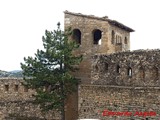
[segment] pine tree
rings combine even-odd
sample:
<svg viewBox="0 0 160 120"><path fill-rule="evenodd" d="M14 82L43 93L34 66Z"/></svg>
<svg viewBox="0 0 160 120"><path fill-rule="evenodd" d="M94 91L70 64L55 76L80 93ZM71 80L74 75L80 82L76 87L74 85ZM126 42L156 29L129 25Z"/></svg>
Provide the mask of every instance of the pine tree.
<svg viewBox="0 0 160 120"><path fill-rule="evenodd" d="M77 55L72 52L80 46L73 41L69 40L69 38L71 34L71 30L66 30L64 31L60 30L60 23L57 23L58 27L57 30L51 31L45 31L45 36L42 37L43 44L44 48L44 50L40 50L38 49L36 55L35 53L35 57L24 57L24 63L21 63L21 67L23 71L24 79L29 87L35 89L37 93L35 96L35 103L40 104L42 110L46 111L53 110L57 110L61 112L61 114L62 120L65 120L65 102L68 94L72 93L75 89L78 83L78 79L75 78L71 73L76 70L75 67L76 66L81 62L82 58L82 56L75 56Z"/></svg>

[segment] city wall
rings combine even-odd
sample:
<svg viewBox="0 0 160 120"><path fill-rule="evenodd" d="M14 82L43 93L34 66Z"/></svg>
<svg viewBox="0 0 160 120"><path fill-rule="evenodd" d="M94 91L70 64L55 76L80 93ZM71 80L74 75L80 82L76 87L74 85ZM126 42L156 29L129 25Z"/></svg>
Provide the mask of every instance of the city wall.
<svg viewBox="0 0 160 120"><path fill-rule="evenodd" d="M17 120L17 117L23 119L27 117L28 119L45 120L45 119L50 120L58 120L59 116L60 118L59 114L52 111L47 112L46 114L43 112L41 112L40 106L33 104L33 94L37 93L35 91L35 90L30 89L29 90L27 86L25 86L25 82L21 79L15 78L1 78L0 81L0 116L0 120Z"/></svg>

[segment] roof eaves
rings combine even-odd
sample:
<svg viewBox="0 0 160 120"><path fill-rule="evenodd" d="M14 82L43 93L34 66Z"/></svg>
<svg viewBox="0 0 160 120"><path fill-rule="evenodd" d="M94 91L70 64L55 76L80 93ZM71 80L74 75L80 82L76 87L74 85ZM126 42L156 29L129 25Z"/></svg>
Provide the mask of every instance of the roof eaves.
<svg viewBox="0 0 160 120"><path fill-rule="evenodd" d="M121 23L115 20L108 19L108 17L97 17L93 15L85 15L80 13L76 13L70 12L66 10L67 11L64 11L65 14L69 14L77 16L86 17L90 18L95 19L106 21L107 21L111 24L116 26L120 28L130 32L134 32L134 30L132 28L128 27Z"/></svg>

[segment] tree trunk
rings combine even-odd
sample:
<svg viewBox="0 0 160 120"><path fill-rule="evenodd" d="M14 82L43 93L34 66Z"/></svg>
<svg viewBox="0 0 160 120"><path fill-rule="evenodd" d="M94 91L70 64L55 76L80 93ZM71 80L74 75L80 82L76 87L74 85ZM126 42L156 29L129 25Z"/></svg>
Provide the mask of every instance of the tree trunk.
<svg viewBox="0 0 160 120"><path fill-rule="evenodd" d="M64 105L61 111L61 120L65 120L65 110Z"/></svg>
<svg viewBox="0 0 160 120"><path fill-rule="evenodd" d="M63 79L60 83L61 90L62 102L61 116L61 120L65 120L65 101L64 88L64 84ZM62 59L60 62L60 70L63 71L63 67L62 68L63 64ZM64 74L63 72L61 73ZM60 42L60 44L61 44L61 43Z"/></svg>
<svg viewBox="0 0 160 120"><path fill-rule="evenodd" d="M63 96L62 100L62 104L61 115L61 120L65 120L65 105L64 92L63 83L61 83L61 95Z"/></svg>

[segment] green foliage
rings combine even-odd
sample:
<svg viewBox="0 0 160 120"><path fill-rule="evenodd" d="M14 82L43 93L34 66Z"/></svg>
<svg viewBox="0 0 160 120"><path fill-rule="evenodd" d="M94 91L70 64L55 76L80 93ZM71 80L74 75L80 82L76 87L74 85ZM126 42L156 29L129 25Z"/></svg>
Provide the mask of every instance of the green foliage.
<svg viewBox="0 0 160 120"><path fill-rule="evenodd" d="M60 30L60 24L56 24L58 25L58 29L53 31L45 31L45 36L42 37L43 42L44 50L37 50L37 52L34 57L30 57L24 58L24 63L21 63L21 67L23 71L24 79L27 83L27 85L31 88L36 89L37 93L35 96L35 103L40 104L42 109L45 110L60 110L60 111L64 110L64 106L67 95L74 91L78 83L78 81L75 77L71 75L71 72L75 71L75 65L77 65L81 62L82 58L82 56L77 56L73 54L73 50L78 49L79 45L72 41L68 39L71 34L71 29L65 30L65 32Z"/></svg>

